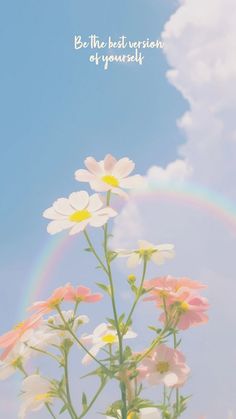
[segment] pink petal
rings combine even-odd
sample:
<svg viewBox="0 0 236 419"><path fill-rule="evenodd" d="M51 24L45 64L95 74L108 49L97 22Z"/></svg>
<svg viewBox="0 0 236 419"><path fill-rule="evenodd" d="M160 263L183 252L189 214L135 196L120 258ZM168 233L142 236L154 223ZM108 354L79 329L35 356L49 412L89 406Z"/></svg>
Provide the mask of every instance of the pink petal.
<svg viewBox="0 0 236 419"><path fill-rule="evenodd" d="M70 204L68 199L66 198L59 198L54 202L53 207L57 212L58 213L62 215L66 215L67 216L73 213L73 209Z"/></svg>
<svg viewBox="0 0 236 419"><path fill-rule="evenodd" d="M117 162L117 160L111 155L109 154L105 156L104 161L104 166L105 172L112 172L113 169Z"/></svg>
<svg viewBox="0 0 236 419"><path fill-rule="evenodd" d="M90 172L97 176L101 176L103 174L103 170L100 164L92 157L87 157L84 162L85 165Z"/></svg>
<svg viewBox="0 0 236 419"><path fill-rule="evenodd" d="M69 199L70 203L75 210L82 210L86 208L89 202L89 196L87 192L85 191L81 191L79 192L75 192L71 194L70 193Z"/></svg>
<svg viewBox="0 0 236 419"><path fill-rule="evenodd" d="M103 206L103 202L98 194L94 194L90 196L89 203L87 208L89 212L93 212L98 210Z"/></svg>
<svg viewBox="0 0 236 419"><path fill-rule="evenodd" d="M84 169L80 169L75 172L75 178L77 181L84 182L89 182L94 179L94 175L87 170Z"/></svg>
<svg viewBox="0 0 236 419"><path fill-rule="evenodd" d="M142 176L138 175L135 175L121 180L120 183L120 187L126 188L129 189L141 187L143 183L143 179Z"/></svg>

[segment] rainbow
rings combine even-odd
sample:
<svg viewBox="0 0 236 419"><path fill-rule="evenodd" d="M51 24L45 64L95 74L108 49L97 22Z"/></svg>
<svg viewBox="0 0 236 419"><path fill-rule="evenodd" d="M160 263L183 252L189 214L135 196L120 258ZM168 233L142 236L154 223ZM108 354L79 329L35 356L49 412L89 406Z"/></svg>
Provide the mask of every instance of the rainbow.
<svg viewBox="0 0 236 419"><path fill-rule="evenodd" d="M221 194L196 184L191 183L177 184L170 183L166 184L153 182L150 186L148 190L136 191L131 199L135 202L147 198L156 197L162 200L174 202L182 202L192 207L197 208L201 211L209 213L214 217L219 220L236 235L236 204ZM39 298L46 286L50 282L52 275L62 256L67 248L73 245L74 239L66 233L55 236L49 236L48 240L37 260L28 279L27 291L24 298L20 306L20 314L22 314L27 306Z"/></svg>

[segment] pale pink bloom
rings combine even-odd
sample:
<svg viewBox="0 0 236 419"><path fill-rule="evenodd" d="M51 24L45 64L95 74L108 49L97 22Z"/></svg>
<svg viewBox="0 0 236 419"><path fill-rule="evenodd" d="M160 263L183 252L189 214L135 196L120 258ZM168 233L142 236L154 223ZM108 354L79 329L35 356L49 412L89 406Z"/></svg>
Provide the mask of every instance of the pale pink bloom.
<svg viewBox="0 0 236 419"><path fill-rule="evenodd" d="M73 287L71 284L69 284L64 299L67 301L82 302L93 303L99 301L103 298L102 294L98 293L93 294L90 289L84 286Z"/></svg>
<svg viewBox="0 0 236 419"><path fill-rule="evenodd" d="M8 378L16 372L18 367L25 367L25 364L28 359L32 356L32 350L25 345L25 343L19 342L18 342L3 361L0 361L0 380L4 380Z"/></svg>
<svg viewBox="0 0 236 419"><path fill-rule="evenodd" d="M139 175L128 176L134 169L135 165L133 161L126 157L119 160L117 160L111 155L109 154L105 156L104 160L97 161L92 157L87 157L84 162L86 167L89 170L83 169L77 170L75 173L75 177L77 181L84 182L89 182L91 188L98 192L106 192L111 191L116 194L126 197L128 195L121 189L131 189L139 187L142 182L142 177Z"/></svg>
<svg viewBox="0 0 236 419"><path fill-rule="evenodd" d="M60 198L55 201L52 206L44 211L43 216L48 219L53 220L48 224L47 229L48 233L55 234L64 230L69 229L69 234L72 235L82 232L89 225L93 227L100 227L107 223L110 218L116 216L117 212L110 207L103 207L103 202L98 194L89 195L86 191L81 191L79 192L75 192L69 195L69 198Z"/></svg>
<svg viewBox="0 0 236 419"><path fill-rule="evenodd" d="M60 304L64 299L66 295L68 290L69 284L66 284L64 287L60 287L55 290L50 297L46 300L36 302L31 306L27 309L30 311L34 310L36 313L42 317L44 315L51 312L51 311L55 310L56 306L60 305Z"/></svg>
<svg viewBox="0 0 236 419"><path fill-rule="evenodd" d="M153 350L151 354L144 358L139 368L138 367L139 375L139 379L146 379L149 384L152 385L164 384L168 387L179 387L183 385L189 376L190 370L186 364L184 355L176 349L169 348L164 344L160 344Z"/></svg>
<svg viewBox="0 0 236 419"><path fill-rule="evenodd" d="M177 278L170 276L166 276L162 277L156 278L149 280L144 281L144 288L150 289L149 295L143 300L148 301L154 300L158 306L163 306L163 296L166 300L168 303L168 298L172 297L177 296L185 290L191 292L192 294L197 292L200 289L206 288L207 286L197 281L192 280L186 277Z"/></svg>
<svg viewBox="0 0 236 419"><path fill-rule="evenodd" d="M8 355L18 342L22 340L24 335L30 330L35 328L39 325L41 321L40 316L36 315L34 315L29 318L25 320L17 325L10 331L1 336L0 337L0 348L3 348L4 350L0 357L1 361L5 360Z"/></svg>
<svg viewBox="0 0 236 419"><path fill-rule="evenodd" d="M172 307L176 308L177 316L179 313L179 320L176 326L179 329L184 330L197 325L203 324L208 322L208 316L206 313L209 307L208 300L205 298L197 295L183 289L183 292L172 297L168 301L168 311ZM160 317L160 321L164 322L166 321L165 317L165 313L162 313Z"/></svg>
<svg viewBox="0 0 236 419"><path fill-rule="evenodd" d="M52 386L50 382L46 379L37 374L33 374L24 379L22 383L21 404L19 412L19 419L24 419L30 411L37 411L44 407L46 403L52 403L54 397L52 393Z"/></svg>

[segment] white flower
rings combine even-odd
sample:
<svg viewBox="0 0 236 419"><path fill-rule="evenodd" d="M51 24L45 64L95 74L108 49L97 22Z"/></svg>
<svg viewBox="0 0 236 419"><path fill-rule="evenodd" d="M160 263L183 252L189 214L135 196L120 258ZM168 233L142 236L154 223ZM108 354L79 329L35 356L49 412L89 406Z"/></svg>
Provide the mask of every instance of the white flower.
<svg viewBox="0 0 236 419"><path fill-rule="evenodd" d="M22 402L20 407L19 414L19 419L24 419L27 413L31 411L38 411L43 407L45 403L52 403L53 397L51 391L51 385L49 381L39 375L35 374L29 376L23 380L22 385L22 391L23 393L21 397Z"/></svg>
<svg viewBox="0 0 236 419"><path fill-rule="evenodd" d="M146 407L148 408L144 408L140 409L139 413L136 413L132 412L128 414L127 419L161 419L161 415L160 411L156 408L150 407ZM114 417L108 416L106 416L106 419L114 419ZM118 412L121 416L121 412L119 411Z"/></svg>
<svg viewBox="0 0 236 419"><path fill-rule="evenodd" d="M87 157L84 162L88 170L80 169L75 172L75 177L77 181L84 182L89 182L91 188L98 192L102 192L111 191L116 194L127 197L127 194L121 188L130 189L139 187L143 182L141 175L128 176L133 170L135 166L133 161L126 157L123 158L117 161L113 156L109 154L105 156L104 160L97 161L92 157Z"/></svg>
<svg viewBox="0 0 236 419"><path fill-rule="evenodd" d="M32 355L32 350L29 349L24 343L20 342L12 349L12 350L4 360L5 361L0 361L0 380L2 380L6 379L15 373L19 366L20 367L24 367L26 362Z"/></svg>
<svg viewBox="0 0 236 419"><path fill-rule="evenodd" d="M124 249L119 249L115 250L119 257L128 257L127 265L131 268L133 268L140 264L145 257L148 260L150 260L159 265L163 264L165 261L165 259L172 259L175 255L174 248L174 244L165 244L155 245L147 241L143 240L138 241L139 249L128 250Z"/></svg>
<svg viewBox="0 0 236 419"><path fill-rule="evenodd" d="M70 228L69 234L73 235L82 231L89 225L95 227L103 226L107 222L109 218L117 215L116 211L109 207L103 207L103 202L98 194L89 195L86 191L81 191L79 192L75 192L69 195L69 198L60 198L55 201L52 206L44 211L43 216L53 221L48 224L47 230L51 235Z"/></svg>
<svg viewBox="0 0 236 419"><path fill-rule="evenodd" d="M69 339L73 342L73 338L68 331L64 330L64 324L61 318L58 313L58 315L51 316L43 322L42 326L36 330L32 331L26 342L29 347L35 348L39 350L43 350L52 345L61 346L64 340ZM69 323L74 333L75 333L80 325L84 324L89 322L89 318L85 315L81 315L74 318L73 310L69 310L67 311L62 311L63 316L65 320ZM35 354L37 355L37 350L34 350ZM57 327L59 329L54 329L53 327Z"/></svg>
<svg viewBox="0 0 236 419"><path fill-rule="evenodd" d="M109 324L102 323L96 327L91 335L86 335L82 336L80 340L84 344L90 345L89 352L94 356L96 356L100 349L108 344L112 345L118 343L118 338L116 330L112 328ZM131 330L128 330L126 334L124 335L124 339L136 338L137 334ZM82 363L85 364L89 363L93 359L87 353L83 359L82 358Z"/></svg>

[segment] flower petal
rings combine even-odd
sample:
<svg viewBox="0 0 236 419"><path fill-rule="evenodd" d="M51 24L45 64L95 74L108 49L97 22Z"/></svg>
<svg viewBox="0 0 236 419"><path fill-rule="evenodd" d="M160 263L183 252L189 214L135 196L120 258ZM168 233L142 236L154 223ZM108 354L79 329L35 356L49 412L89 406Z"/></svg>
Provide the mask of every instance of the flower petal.
<svg viewBox="0 0 236 419"><path fill-rule="evenodd" d="M103 206L103 202L98 194L92 194L94 195L90 196L89 203L87 208L89 212L93 212L98 210Z"/></svg>
<svg viewBox="0 0 236 419"><path fill-rule="evenodd" d="M106 173L108 172L112 172L113 169L117 162L116 158L111 155L112 154L107 154L104 159L104 169Z"/></svg>
<svg viewBox="0 0 236 419"><path fill-rule="evenodd" d="M47 230L49 234L55 234L60 232L64 230L69 228L74 225L74 223L68 220L64 219L60 220L55 220L50 222L47 227Z"/></svg>
<svg viewBox="0 0 236 419"><path fill-rule="evenodd" d="M79 192L75 192L70 194L69 199L69 201L72 206L75 210L82 210L86 208L89 202L89 194L85 191L81 191Z"/></svg>
<svg viewBox="0 0 236 419"><path fill-rule="evenodd" d="M98 162L92 157L87 157L84 162L85 165L90 172L97 176L104 174L103 169L99 162Z"/></svg>
<svg viewBox="0 0 236 419"><path fill-rule="evenodd" d="M125 157L121 159L115 164L112 174L114 174L112 175L118 178L123 178L129 175L134 169L135 165L133 161L126 157Z"/></svg>
<svg viewBox="0 0 236 419"><path fill-rule="evenodd" d="M82 169L80 169L75 172L75 178L77 181L84 182L90 182L94 177L93 173L92 175L88 170Z"/></svg>
<svg viewBox="0 0 236 419"><path fill-rule="evenodd" d="M73 209L70 204L69 199L65 198L59 198L54 202L53 207L56 211L58 213L64 215L69 215L73 213Z"/></svg>

